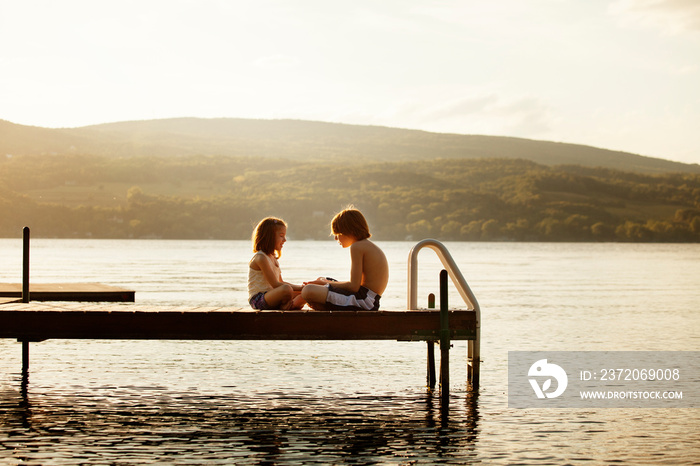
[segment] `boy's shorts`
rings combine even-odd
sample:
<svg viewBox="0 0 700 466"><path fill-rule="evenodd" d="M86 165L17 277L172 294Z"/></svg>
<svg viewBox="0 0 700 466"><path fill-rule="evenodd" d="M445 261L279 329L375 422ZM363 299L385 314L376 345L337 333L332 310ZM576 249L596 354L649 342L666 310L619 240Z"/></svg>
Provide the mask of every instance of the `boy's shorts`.
<svg viewBox="0 0 700 466"><path fill-rule="evenodd" d="M248 301L253 309L262 310L269 310L271 309L267 303L265 299L265 292L259 292Z"/></svg>
<svg viewBox="0 0 700 466"><path fill-rule="evenodd" d="M329 309L336 310L374 311L378 310L381 296L365 287L361 286L357 293L335 287L331 284L328 284L328 294L325 302L329 304Z"/></svg>

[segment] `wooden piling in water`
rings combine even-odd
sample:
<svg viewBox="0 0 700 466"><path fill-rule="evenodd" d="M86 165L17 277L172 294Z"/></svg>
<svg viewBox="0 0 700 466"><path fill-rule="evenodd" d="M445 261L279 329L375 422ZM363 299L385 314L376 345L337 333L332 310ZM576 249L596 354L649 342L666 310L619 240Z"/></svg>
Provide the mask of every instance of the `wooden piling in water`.
<svg viewBox="0 0 700 466"><path fill-rule="evenodd" d="M23 231L23 270L22 293L22 302L27 304L30 300L29 281L29 253L30 231L29 227L24 226Z"/></svg>
<svg viewBox="0 0 700 466"><path fill-rule="evenodd" d="M449 313L448 299L447 278L447 271L443 269L440 273L440 348L441 352L440 369L440 377L441 395L444 401L449 396L449 352L450 346Z"/></svg>
<svg viewBox="0 0 700 466"><path fill-rule="evenodd" d="M22 343L22 373L25 374L28 372L29 366L29 342L25 340L24 340L20 343Z"/></svg>
<svg viewBox="0 0 700 466"><path fill-rule="evenodd" d="M436 376L435 353L435 342L431 340L427 340L427 385L431 390L435 388L436 382ZM435 295L431 292L428 297L428 309L435 309Z"/></svg>

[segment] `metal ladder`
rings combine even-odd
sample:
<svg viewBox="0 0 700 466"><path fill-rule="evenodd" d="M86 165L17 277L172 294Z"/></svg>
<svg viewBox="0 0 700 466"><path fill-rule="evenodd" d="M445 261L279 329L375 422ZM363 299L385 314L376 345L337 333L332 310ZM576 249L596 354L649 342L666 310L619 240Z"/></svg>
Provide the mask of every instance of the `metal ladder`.
<svg viewBox="0 0 700 466"><path fill-rule="evenodd" d="M475 311L476 320L476 336L474 340L468 340L467 355L467 381L474 390L478 389L480 368L480 308L478 302L448 250L441 242L433 239L425 239L414 245L409 254L408 263L408 277L407 310L417 310L417 272L418 254L421 249L427 247L435 251L469 310Z"/></svg>

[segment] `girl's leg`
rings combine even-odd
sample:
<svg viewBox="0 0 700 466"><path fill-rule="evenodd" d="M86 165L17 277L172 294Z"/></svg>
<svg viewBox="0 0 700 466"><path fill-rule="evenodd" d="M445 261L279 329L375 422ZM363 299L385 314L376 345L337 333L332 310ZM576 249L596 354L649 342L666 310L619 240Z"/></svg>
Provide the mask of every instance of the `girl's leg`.
<svg viewBox="0 0 700 466"><path fill-rule="evenodd" d="M291 304L290 309L295 310L301 310L307 302L302 297L300 292L295 292L294 295L295 295L293 299Z"/></svg>
<svg viewBox="0 0 700 466"><path fill-rule="evenodd" d="M287 285L282 285L278 287L265 293L265 300L270 308L275 309L287 309L292 300L293 291L291 286Z"/></svg>

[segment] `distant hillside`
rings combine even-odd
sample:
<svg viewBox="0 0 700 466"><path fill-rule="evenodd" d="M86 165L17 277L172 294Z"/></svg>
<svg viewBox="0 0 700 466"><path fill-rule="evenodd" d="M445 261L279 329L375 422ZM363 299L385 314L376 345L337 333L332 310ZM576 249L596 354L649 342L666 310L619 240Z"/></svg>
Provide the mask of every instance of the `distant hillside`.
<svg viewBox="0 0 700 466"><path fill-rule="evenodd" d="M700 165L683 163L580 145L504 137L432 133L423 131L381 127L289 120L211 119L180 118L112 123L77 128L53 129L18 125L0 119L0 154L24 155L81 154L115 157L214 155L221 156L266 157L305 161L317 160L350 162L383 161L391 162L442 159L511 158L530 160L543 165L577 165L646 173L700 173Z"/></svg>
<svg viewBox="0 0 700 466"><path fill-rule="evenodd" d="M449 241L617 241L700 242L700 173L644 174L577 166L547 166L520 159L445 159L425 161L371 162L351 166L330 162L276 160L268 165L253 157L202 156L160 157L114 157L70 154L61 156L30 156L0 157L0 237L16 237L27 224L36 237L218 239L248 239L255 224L266 215L280 216L290 223L290 239L328 239L329 222L335 212L351 202L366 214L376 240L415 240L428 237Z"/></svg>

